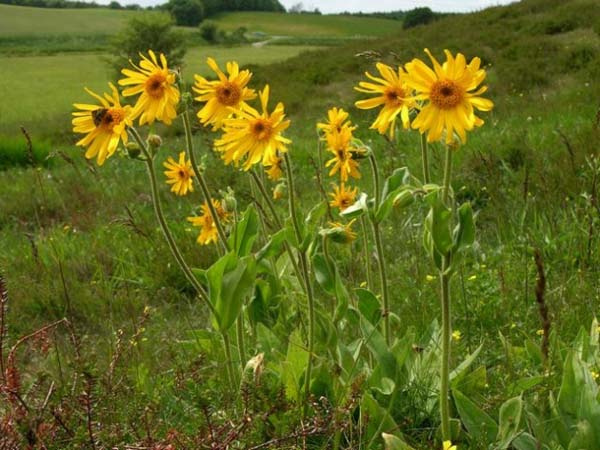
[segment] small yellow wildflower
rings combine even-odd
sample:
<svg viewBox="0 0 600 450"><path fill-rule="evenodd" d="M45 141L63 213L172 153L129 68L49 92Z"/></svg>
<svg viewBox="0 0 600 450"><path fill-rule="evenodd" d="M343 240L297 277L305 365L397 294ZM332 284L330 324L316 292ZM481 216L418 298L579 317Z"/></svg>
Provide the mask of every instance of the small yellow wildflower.
<svg viewBox="0 0 600 450"><path fill-rule="evenodd" d="M467 280L470 281L475 281L473 280L477 279L477 275L475 274L470 276L469 276Z"/></svg>
<svg viewBox="0 0 600 450"><path fill-rule="evenodd" d="M191 161L186 161L185 152L181 152L179 156L179 161L177 162L171 157L168 158L166 162L163 163L164 167L168 169L163 173L168 177L167 184L172 184L171 191L180 196L186 195L188 191L193 192L193 186L192 177L195 175L192 169Z"/></svg>
<svg viewBox="0 0 600 450"><path fill-rule="evenodd" d="M456 341L457 341L461 340L462 336L461 332L458 330L454 330L452 333L452 338Z"/></svg>
<svg viewBox="0 0 600 450"><path fill-rule="evenodd" d="M359 164L353 157L354 153L351 146L352 134L350 129L344 128L338 133L332 133L327 136L328 144L327 150L335 156L325 163L326 167L332 166L328 175L333 177L338 171L342 182L346 182L349 176L356 178L360 178L360 174L358 170Z"/></svg>
<svg viewBox="0 0 600 450"><path fill-rule="evenodd" d="M150 59L140 53L141 59L139 67L132 64L136 70L124 69L120 71L127 77L119 80L119 86L131 86L123 90L124 97L141 94L135 104L133 114L134 118L140 117L139 124L152 123L156 120L161 121L169 126L177 115L176 107L179 102L180 94L175 84L176 78L175 73L169 70L165 56L160 53L160 65L154 52L149 50Z"/></svg>
<svg viewBox="0 0 600 450"><path fill-rule="evenodd" d="M539 336L543 336L545 333L543 329L538 329L536 332L537 335Z"/></svg>
<svg viewBox="0 0 600 450"><path fill-rule="evenodd" d="M283 159L277 154L270 163L270 165L266 165L265 172L270 180L274 181L278 181L283 175L283 167L282 169Z"/></svg>
<svg viewBox="0 0 600 450"><path fill-rule="evenodd" d="M437 279L436 278L434 275L427 274L425 277L427 282L431 282Z"/></svg>
<svg viewBox="0 0 600 450"><path fill-rule="evenodd" d="M317 124L317 129L321 130L327 135L341 132L342 128L346 127L353 131L357 126L352 126L350 122L345 122L349 119L349 114L345 110L341 108L334 107L328 110L328 118L327 122Z"/></svg>
<svg viewBox="0 0 600 450"><path fill-rule="evenodd" d="M252 73L248 70L239 71L239 66L237 62L227 62L226 66L228 74L228 76L223 73L214 59L209 57L206 62L217 75L219 79L214 81L210 81L200 75L195 75L195 83L193 90L200 95L194 99L200 102L205 102L205 106L196 114L203 125L213 125L212 130L215 131L221 128L224 120L232 115L232 110L238 110L242 108L246 101L256 98L256 94L254 90L246 87L252 77Z"/></svg>
<svg viewBox="0 0 600 450"><path fill-rule="evenodd" d="M452 442L448 440L447 440L443 442L443 450L457 450L457 446L456 445L452 445Z"/></svg>
<svg viewBox="0 0 600 450"><path fill-rule="evenodd" d="M202 245L207 245L218 240L218 232L217 227L212 218L207 202L204 202L201 208L201 216L188 217L187 220L192 223L193 226L200 227L201 231L197 239L197 242ZM212 199L213 205L222 223L227 223L229 220L230 214L226 212L218 200Z"/></svg>
<svg viewBox="0 0 600 450"><path fill-rule="evenodd" d="M330 206L334 208L339 208L340 212L342 212L354 203L358 192L358 188L350 189L346 189L346 185L342 182L340 186L334 186L334 192L329 194L333 199L329 202Z"/></svg>

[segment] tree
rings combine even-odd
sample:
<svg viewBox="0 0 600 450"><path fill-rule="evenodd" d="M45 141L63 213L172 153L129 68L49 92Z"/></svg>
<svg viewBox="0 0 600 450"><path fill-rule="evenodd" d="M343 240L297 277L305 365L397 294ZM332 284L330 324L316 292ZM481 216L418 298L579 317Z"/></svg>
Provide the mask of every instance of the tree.
<svg viewBox="0 0 600 450"><path fill-rule="evenodd" d="M136 63L140 60L139 53L147 54L148 49L152 49L156 54L163 53L167 58L170 67L174 68L181 64L186 51L186 33L173 29L173 20L166 15L149 14L131 19L125 28L111 40L111 49L114 57L108 61L120 76L121 69L130 67L130 60Z"/></svg>
<svg viewBox="0 0 600 450"><path fill-rule="evenodd" d="M176 24L182 26L198 26L204 17L204 6L201 0L170 0L167 4L167 8L175 20Z"/></svg>
<svg viewBox="0 0 600 450"><path fill-rule="evenodd" d="M418 7L406 12L403 22L403 28L406 29L414 27L418 25L423 25L432 22L435 18L435 14L430 8L426 7Z"/></svg>
<svg viewBox="0 0 600 450"><path fill-rule="evenodd" d="M110 2L108 6L110 10L111 9L122 9L122 8L121 4L117 1L114 0Z"/></svg>

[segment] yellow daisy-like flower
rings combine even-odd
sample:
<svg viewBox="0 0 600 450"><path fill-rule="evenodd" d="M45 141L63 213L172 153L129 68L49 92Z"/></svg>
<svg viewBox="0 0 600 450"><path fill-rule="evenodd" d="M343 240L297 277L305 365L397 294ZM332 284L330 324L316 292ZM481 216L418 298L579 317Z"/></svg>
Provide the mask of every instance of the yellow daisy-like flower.
<svg viewBox="0 0 600 450"><path fill-rule="evenodd" d="M138 66L132 65L138 70L122 69L122 73L128 78L119 79L119 86L133 86L124 89L123 96L130 96L141 94L134 107L134 117L140 116L139 124L152 123L156 120L161 121L170 126L173 119L177 116L176 107L179 102L180 94L175 85L176 77L174 72L168 70L167 61L164 55L160 53L160 66L154 51L148 50L149 59L140 53L142 59Z"/></svg>
<svg viewBox="0 0 600 450"><path fill-rule="evenodd" d="M328 110L328 118L327 122L317 124L317 129L323 131L326 136L337 132L339 133L344 127L348 127L352 131L356 129L356 126L351 125L350 121L346 122L349 117L349 113L341 108L334 107Z"/></svg>
<svg viewBox="0 0 600 450"><path fill-rule="evenodd" d="M443 450L457 450L457 446L456 445L452 445L451 441L447 440L443 442Z"/></svg>
<svg viewBox="0 0 600 450"><path fill-rule="evenodd" d="M186 195L188 191L193 192L193 186L192 177L195 175L192 168L191 162L185 158L186 154L185 152L181 152L179 156L179 160L177 163L171 156L163 164L167 170L163 173L168 177L167 184L172 184L171 191L180 196Z"/></svg>
<svg viewBox="0 0 600 450"><path fill-rule="evenodd" d="M354 88L354 90L376 96L369 99L357 101L354 105L361 109L371 109L382 106L380 112L370 128L375 129L381 134L385 134L389 130L389 135L393 138L395 131L395 123L399 113L404 127L407 130L411 122L409 117L410 109L414 107L414 101L411 96L411 90L406 81L406 74L400 66L397 71L389 66L378 62L376 66L381 76L382 77L376 77L367 72L364 74L375 83L363 81L359 82L359 86Z"/></svg>
<svg viewBox="0 0 600 450"><path fill-rule="evenodd" d="M267 85L259 94L262 110L262 114L247 104L243 104L241 109L234 118L225 119L223 123L223 136L214 143L216 150L222 153L222 157L226 164L233 162L237 165L243 159L243 169L247 171L254 165L261 162L265 166L272 166L278 154L287 152L287 145L292 142L280 134L289 127L290 121L285 119L284 106L280 101L270 115L267 109L269 97L269 86Z"/></svg>
<svg viewBox="0 0 600 450"><path fill-rule="evenodd" d="M356 197L358 193L358 188L350 189L346 189L345 183L341 183L341 186L334 186L334 192L329 194L333 199L329 202L330 206L335 208L339 208L340 212L344 211L345 209L354 204Z"/></svg>
<svg viewBox="0 0 600 450"><path fill-rule="evenodd" d="M75 108L81 110L72 113L74 117L72 123L74 132L87 134L75 144L79 146L87 147L86 158L90 159L97 156L98 165L103 165L105 160L115 152L120 141L126 144L128 140L127 127L132 126L132 110L130 106L121 106L117 89L114 85L109 84L113 95L105 93L102 97L86 88L86 92L99 101L99 104L74 104Z"/></svg>
<svg viewBox="0 0 600 450"><path fill-rule="evenodd" d="M327 150L335 156L325 163L326 167L332 166L328 175L333 177L339 170L341 182L346 182L349 176L356 178L360 178L360 174L358 170L359 165L357 161L353 159L353 155L356 150L352 148L351 144L352 140L352 134L350 128L342 128L340 132L331 133L327 136L328 146Z"/></svg>
<svg viewBox="0 0 600 450"><path fill-rule="evenodd" d="M476 116L474 110L489 111L494 107L492 101L479 97L487 90L487 86L478 87L483 81L486 75L485 70L480 69L481 59L476 57L467 65L464 54L458 53L455 58L449 51L445 49L446 61L441 66L428 49L424 49L433 63L434 71L420 60L416 59L405 65L408 75L406 79L408 85L417 91L415 99L427 101L413 122L412 127L419 130L421 134L427 132L427 142L440 141L445 130L445 143L452 144L455 133L459 136L462 142L466 143L466 132L484 124L483 120Z"/></svg>
<svg viewBox="0 0 600 450"><path fill-rule="evenodd" d="M329 222L328 224L330 228L326 230L326 235L334 242L342 244L349 244L356 240L357 234L351 228L356 219L352 219L349 223L345 224L338 222Z"/></svg>
<svg viewBox="0 0 600 450"><path fill-rule="evenodd" d="M245 102L256 97L255 91L246 87L252 77L252 73L248 70L239 71L239 66L237 62L226 62L227 70L229 77L222 72L214 59L209 57L206 62L210 67L218 76L220 80L210 81L199 75L195 75L196 80L193 90L200 95L194 99L207 104L196 114L203 125L213 124L212 130L215 131L221 128L224 120L232 115L232 109L239 110Z"/></svg>
<svg viewBox="0 0 600 450"><path fill-rule="evenodd" d="M282 178L283 172L282 166L283 160L279 155L276 155L269 165L265 167L267 167L265 171L269 179L273 181L277 181Z"/></svg>
<svg viewBox="0 0 600 450"><path fill-rule="evenodd" d="M202 245L207 245L213 242L217 243L219 236L217 227L212 218L207 202L204 202L201 208L201 216L188 217L187 220L193 224L193 226L200 227L201 231L197 239L197 242ZM230 214L226 212L218 200L212 199L213 205L221 222L226 224L229 220Z"/></svg>

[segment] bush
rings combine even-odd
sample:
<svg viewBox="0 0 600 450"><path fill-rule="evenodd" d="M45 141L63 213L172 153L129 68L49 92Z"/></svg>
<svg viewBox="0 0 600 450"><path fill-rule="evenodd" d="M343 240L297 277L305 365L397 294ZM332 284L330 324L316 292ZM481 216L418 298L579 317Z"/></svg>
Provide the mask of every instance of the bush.
<svg viewBox="0 0 600 450"><path fill-rule="evenodd" d="M170 67L175 67L181 64L186 51L186 38L184 32L175 30L171 19L164 15L157 15L153 14L132 19L128 23L124 30L115 36L111 42L111 48L114 58L109 60L111 66L115 68L119 77L122 68L129 67L131 60L135 62L139 61L139 53L147 53L148 49L152 49L157 53L163 53L167 58Z"/></svg>
<svg viewBox="0 0 600 450"><path fill-rule="evenodd" d="M177 25L184 26L198 26L202 21L204 17L204 4L199 0L169 0L166 7L173 17Z"/></svg>
<svg viewBox="0 0 600 450"><path fill-rule="evenodd" d="M435 19L435 13L428 7L418 7L420 8L415 8L407 12L404 18L403 23L403 28L406 29L421 25L427 24L431 22Z"/></svg>
<svg viewBox="0 0 600 450"><path fill-rule="evenodd" d="M204 21L199 28L200 36L207 42L213 44L217 42L218 38L218 28L215 22L209 21Z"/></svg>

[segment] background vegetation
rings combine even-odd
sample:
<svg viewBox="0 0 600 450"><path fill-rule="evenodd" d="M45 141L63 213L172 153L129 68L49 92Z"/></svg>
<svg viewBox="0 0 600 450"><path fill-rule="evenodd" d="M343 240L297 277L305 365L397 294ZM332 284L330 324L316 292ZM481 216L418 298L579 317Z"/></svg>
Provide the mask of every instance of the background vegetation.
<svg viewBox="0 0 600 450"><path fill-rule="evenodd" d="M396 142L388 142L366 130L374 117L352 107L358 96L352 89L366 69L373 72L376 59L397 65L422 55L425 46L439 56L444 48L482 58L488 72L489 96L497 105L482 128L473 133L458 157L454 188L462 199L470 199L478 213L478 243L463 265L454 285L456 328L462 335L455 342L454 363L484 343L476 364L481 375L472 389L480 407L496 418L501 404L510 396L522 395L534 409L561 386L565 348L571 348L582 326L589 329L600 306L598 232L598 140L600 136L600 12L594 0L528 0L471 14L445 17L427 25L401 31L393 20L302 15L303 25L273 13L226 13L213 18L219 27L293 36L306 45L314 35L344 37L381 32L380 39L338 41L340 47L195 47L186 54L184 76L190 82L193 72L206 73L205 57L213 54L220 63L235 58L254 72L253 86L269 82L273 98L284 102L292 123L289 131L302 204L307 206L316 200L314 162L316 155L315 123L332 105L345 107L360 126L359 133L379 153L384 172L403 165L418 173L418 137L400 132ZM143 167L125 158L114 157L100 170L85 161L70 132L70 103L86 99L81 80L92 89L103 90L110 75L97 53L59 53L54 55L0 56L0 167L0 263L9 295L8 338L11 342L52 321L68 317L72 329L58 328L46 336L54 345L44 354L43 345L31 344L19 355L23 383L30 388L30 398L43 397L52 381L55 385L49 408L68 421L68 441L57 442L58 448L90 442L82 404L93 414L94 437L106 447L135 442L153 446L186 441L184 436L226 436L243 418L231 416L237 398L220 383L223 357L206 320L207 315L172 262L154 221ZM417 210L395 215L385 230L394 311L400 319L394 330L399 333L409 324L415 329L415 352L427 341L432 317L438 317L437 290L418 235L397 225ZM31 38L79 31L98 39L107 30L118 30L132 12L107 10L51 11L0 5L0 47L7 38L27 49L43 45ZM275 418L255 421L240 437L251 447L267 437L299 436L293 411L268 377L261 388L247 394L252 418L274 409ZM429 386L417 379L390 409L401 431L416 448L433 448L436 416L426 406ZM164 202L188 260L204 268L216 257L214 249L196 247L195 234L182 219L197 207L198 198ZM210 139L198 125L194 138L197 148L204 148L210 187L233 186L242 203L252 199L248 186L210 151ZM550 313L553 345L548 366L539 357L541 321L534 293L538 269L533 258L535 248L540 252L547 279L545 297ZM168 130L160 157L164 159L182 150L181 129ZM31 14L46 13L35 29L6 17ZM362 270L349 259L343 274L358 284L365 280ZM330 430L322 425L309 446L326 447ZM24 124L33 138L34 157L30 157L18 126ZM70 395L70 375L75 372L88 374ZM440 149L433 148L433 171L440 172L443 164Z"/></svg>

